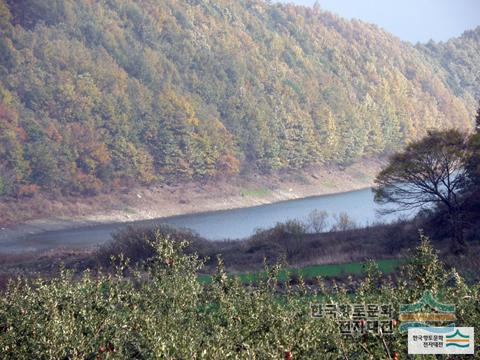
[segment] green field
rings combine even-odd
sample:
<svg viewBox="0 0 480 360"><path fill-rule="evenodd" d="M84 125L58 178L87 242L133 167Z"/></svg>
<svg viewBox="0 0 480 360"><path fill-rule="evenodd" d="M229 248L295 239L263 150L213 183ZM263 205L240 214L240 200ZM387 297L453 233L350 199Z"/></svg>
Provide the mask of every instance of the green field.
<svg viewBox="0 0 480 360"><path fill-rule="evenodd" d="M279 273L278 279L282 281L286 280L288 276L301 276L305 279L311 279L319 276L322 277L336 277L344 275L357 275L361 274L363 270L364 262L354 262L352 263L316 265L295 269L289 269L281 270ZM401 259L386 259L382 260L377 260L376 262L381 272L387 274L393 272L398 266L402 265L405 261ZM265 272L255 272L235 274L242 282L250 282L258 280L258 279L266 276ZM198 276L199 281L206 284L211 283L211 276L202 274Z"/></svg>

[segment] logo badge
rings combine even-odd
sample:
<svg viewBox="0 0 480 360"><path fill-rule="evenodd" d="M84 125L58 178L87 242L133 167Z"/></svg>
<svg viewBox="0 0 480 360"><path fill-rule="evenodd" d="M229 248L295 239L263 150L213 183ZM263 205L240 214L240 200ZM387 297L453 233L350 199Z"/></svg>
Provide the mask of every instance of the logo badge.
<svg viewBox="0 0 480 360"><path fill-rule="evenodd" d="M408 329L408 354L474 354L474 327L412 327Z"/></svg>

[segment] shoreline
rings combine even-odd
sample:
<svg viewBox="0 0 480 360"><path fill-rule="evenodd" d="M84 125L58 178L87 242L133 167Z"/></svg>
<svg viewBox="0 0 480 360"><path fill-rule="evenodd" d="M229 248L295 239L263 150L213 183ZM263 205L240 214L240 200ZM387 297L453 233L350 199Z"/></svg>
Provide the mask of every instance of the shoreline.
<svg viewBox="0 0 480 360"><path fill-rule="evenodd" d="M261 176L256 174L236 177L232 179L219 179L202 184L192 182L174 186L158 186L150 188L139 188L120 194L112 199L111 195L103 195L87 199L78 199L60 216L53 211L51 216L41 216L37 218L2 227L0 231L0 247L10 244L14 245L15 241L24 237L56 230L66 230L115 223L123 223L205 213L251 207L298 199L349 192L364 189L372 186L374 177L383 164L378 160L366 159L344 168L336 166L322 166L308 169L301 172L287 172Z"/></svg>

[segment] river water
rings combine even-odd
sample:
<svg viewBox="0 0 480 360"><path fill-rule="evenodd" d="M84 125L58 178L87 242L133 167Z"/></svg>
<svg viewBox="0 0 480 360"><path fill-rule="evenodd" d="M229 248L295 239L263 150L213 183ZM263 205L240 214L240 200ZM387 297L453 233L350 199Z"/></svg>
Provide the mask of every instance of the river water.
<svg viewBox="0 0 480 360"><path fill-rule="evenodd" d="M379 206L374 203L371 188L349 192L305 198L246 208L185 215L152 220L138 221L131 223L116 223L88 226L72 229L50 231L37 234L28 235L16 240L9 245L16 247L10 250L46 250L58 247L84 247L101 244L111 240L111 233L129 225L149 226L161 223L167 223L176 227L189 228L209 240L236 239L244 238L253 234L257 229L273 227L276 223L294 219L303 220L315 209L326 211L330 216L330 226L334 221L334 215L344 212L359 225L363 226L377 222L387 222L395 219L398 215L381 216L377 212ZM0 253L8 249L0 243Z"/></svg>

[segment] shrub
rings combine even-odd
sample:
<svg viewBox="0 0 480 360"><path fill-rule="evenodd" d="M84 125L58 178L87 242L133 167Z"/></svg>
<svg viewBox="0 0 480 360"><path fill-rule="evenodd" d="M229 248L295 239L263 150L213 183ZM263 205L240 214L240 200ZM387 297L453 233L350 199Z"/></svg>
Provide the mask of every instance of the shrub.
<svg viewBox="0 0 480 360"><path fill-rule="evenodd" d="M158 238L167 238L175 242L188 241L188 246L183 250L188 253L194 253L207 254L214 244L200 237L188 229L181 229L170 226L166 224L160 224L154 227L130 226L124 229L118 231L112 235L112 240L99 248L91 262L91 266L97 267L110 268L112 265L112 257L118 259L121 255L129 259L131 263L136 264L147 261L156 255L154 244Z"/></svg>

